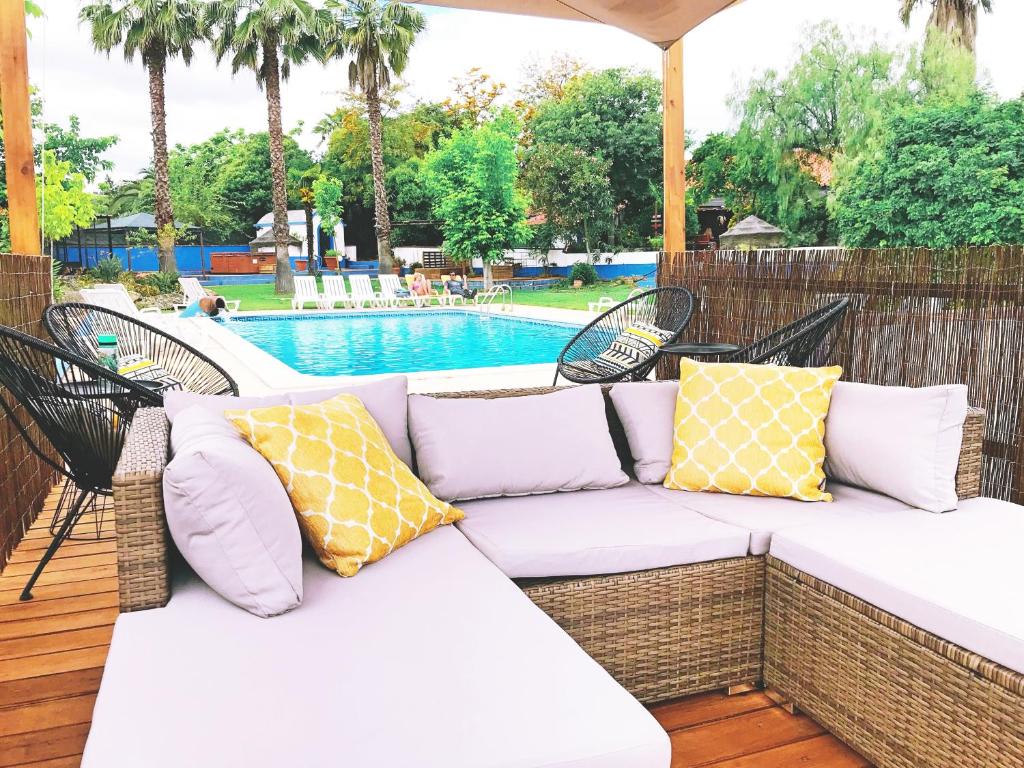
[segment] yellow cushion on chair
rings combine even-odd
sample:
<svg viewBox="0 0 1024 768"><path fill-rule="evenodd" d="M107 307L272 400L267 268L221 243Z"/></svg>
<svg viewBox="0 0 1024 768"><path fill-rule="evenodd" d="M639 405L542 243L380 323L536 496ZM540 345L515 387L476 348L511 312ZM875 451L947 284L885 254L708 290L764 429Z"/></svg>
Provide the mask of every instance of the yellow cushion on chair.
<svg viewBox="0 0 1024 768"><path fill-rule="evenodd" d="M680 361L680 385L676 403L674 443L671 466L663 485L671 489L792 498L805 501L832 501L831 495L824 490L824 427L833 387L843 371L839 366L815 369L763 365L701 363L685 358Z"/></svg>
<svg viewBox="0 0 1024 768"><path fill-rule="evenodd" d="M353 576L365 564L380 560L394 550L437 527L463 519L463 512L437 499L396 455L375 420L356 395L342 394L319 404L225 411L225 416L251 445L270 462L284 484L303 531L322 563L343 576Z"/></svg>

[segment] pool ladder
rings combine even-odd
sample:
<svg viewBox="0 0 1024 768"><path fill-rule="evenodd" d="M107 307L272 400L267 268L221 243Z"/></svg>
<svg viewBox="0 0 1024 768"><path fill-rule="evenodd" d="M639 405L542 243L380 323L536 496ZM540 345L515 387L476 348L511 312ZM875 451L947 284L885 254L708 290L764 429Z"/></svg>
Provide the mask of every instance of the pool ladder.
<svg viewBox="0 0 1024 768"><path fill-rule="evenodd" d="M480 312L493 312L496 306L499 312L507 312L511 314L514 310L511 285L505 284L496 284L488 291L481 292L476 298L476 304Z"/></svg>

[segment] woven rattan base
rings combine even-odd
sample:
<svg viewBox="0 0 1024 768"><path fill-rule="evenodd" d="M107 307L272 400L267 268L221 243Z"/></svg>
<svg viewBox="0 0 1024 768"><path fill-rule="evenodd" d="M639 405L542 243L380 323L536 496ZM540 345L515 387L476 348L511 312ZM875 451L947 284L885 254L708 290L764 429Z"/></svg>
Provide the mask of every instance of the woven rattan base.
<svg viewBox="0 0 1024 768"><path fill-rule="evenodd" d="M617 575L519 582L530 599L554 619L581 647L641 702L648 703L741 683L760 682L761 674L764 571L764 558L746 557Z"/></svg>
<svg viewBox="0 0 1024 768"><path fill-rule="evenodd" d="M880 768L1017 768L1024 765L1024 677L929 633L773 558L769 558L767 572L764 680Z"/></svg>

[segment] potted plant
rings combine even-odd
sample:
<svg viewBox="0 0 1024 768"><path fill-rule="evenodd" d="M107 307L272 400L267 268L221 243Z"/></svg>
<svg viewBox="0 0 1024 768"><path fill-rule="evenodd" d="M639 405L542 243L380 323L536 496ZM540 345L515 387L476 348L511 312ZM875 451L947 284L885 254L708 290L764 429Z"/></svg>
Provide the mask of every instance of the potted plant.
<svg viewBox="0 0 1024 768"><path fill-rule="evenodd" d="M405 261L400 257L394 256L392 262L392 270L394 274L400 276L404 274L405 265Z"/></svg>
<svg viewBox="0 0 1024 768"><path fill-rule="evenodd" d="M329 270L337 270L339 265L338 251L334 249L329 249L323 254L322 267Z"/></svg>
<svg viewBox="0 0 1024 768"><path fill-rule="evenodd" d="M306 258L298 258L295 262L295 271L299 272L303 272L307 271L308 261Z"/></svg>

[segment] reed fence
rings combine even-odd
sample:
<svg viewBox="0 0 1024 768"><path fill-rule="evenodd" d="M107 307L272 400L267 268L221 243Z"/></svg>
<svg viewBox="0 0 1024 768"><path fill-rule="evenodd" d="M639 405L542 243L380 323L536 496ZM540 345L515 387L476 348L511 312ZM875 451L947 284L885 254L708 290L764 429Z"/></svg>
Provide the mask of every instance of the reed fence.
<svg viewBox="0 0 1024 768"><path fill-rule="evenodd" d="M52 470L33 453L4 413L0 409L0 570L4 567L12 551L38 514L55 479ZM46 338L40 318L51 297L51 270L49 257L0 254L0 324ZM0 388L0 395L10 405L15 407L20 419L25 415L4 390ZM38 444L46 446L46 441L33 426L29 433ZM23 423L32 423L27 417Z"/></svg>
<svg viewBox="0 0 1024 768"><path fill-rule="evenodd" d="M1024 246L944 250L910 249L893 250L815 249L665 253L659 258L658 285L687 286L697 296L697 308L685 340L747 343L842 295L851 298L851 310L826 349L829 361L844 366L844 379L886 385L922 386L963 382L969 386L971 403L987 409L983 494L1024 504ZM660 363L659 378L674 378L679 365L670 359Z"/></svg>

